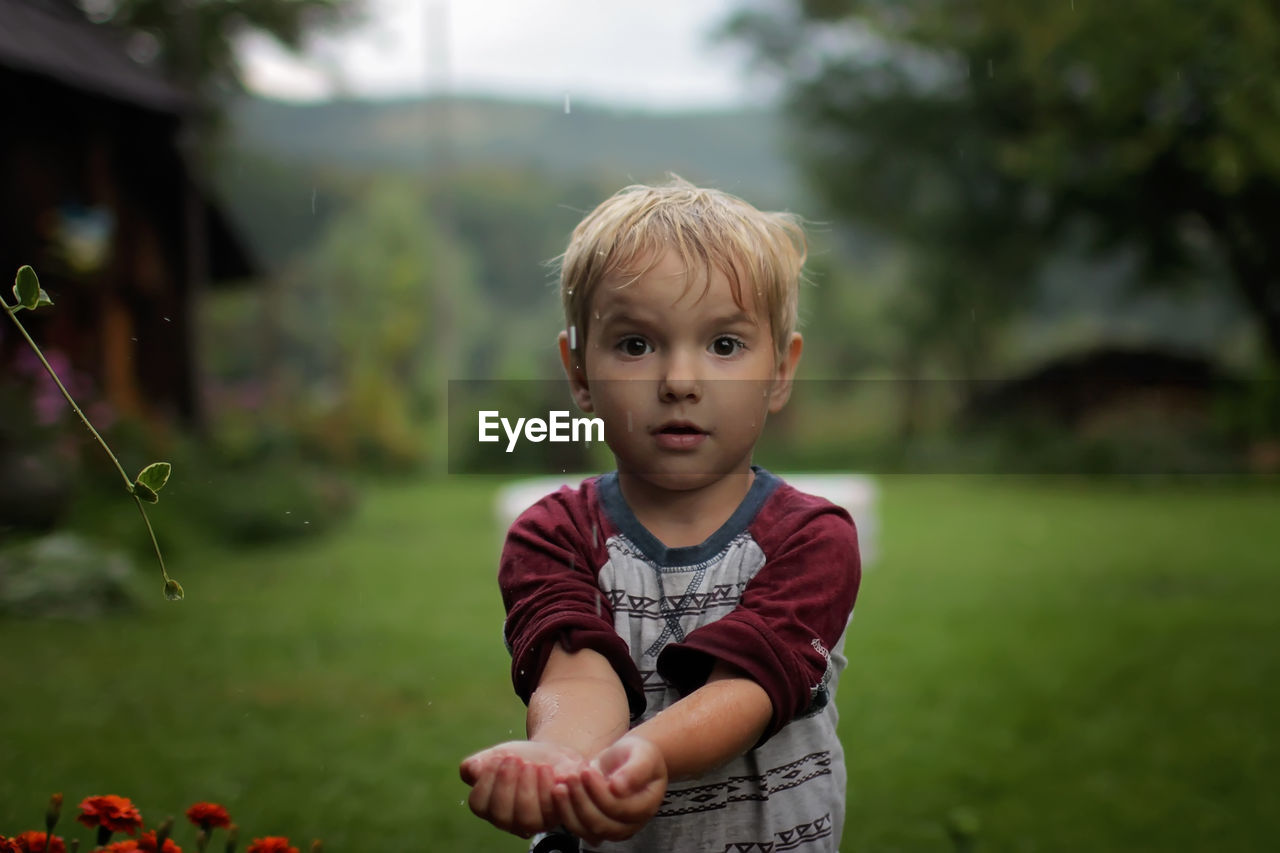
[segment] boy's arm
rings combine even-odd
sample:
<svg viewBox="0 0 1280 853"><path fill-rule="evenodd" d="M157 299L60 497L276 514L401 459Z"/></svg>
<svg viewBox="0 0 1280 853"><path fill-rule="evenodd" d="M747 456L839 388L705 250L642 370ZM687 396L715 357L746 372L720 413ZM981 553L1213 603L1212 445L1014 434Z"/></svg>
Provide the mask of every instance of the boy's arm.
<svg viewBox="0 0 1280 853"><path fill-rule="evenodd" d="M694 779L746 752L758 742L773 713L768 695L757 683L729 664L717 661L705 685L631 731L631 736L646 738L657 747L665 763L669 780ZM629 713L626 695L619 679L606 659L592 650L569 653L557 644L551 653L544 674L528 706L527 725L529 741L567 747L589 761L628 732Z"/></svg>
<svg viewBox="0 0 1280 853"><path fill-rule="evenodd" d="M530 698L525 720L529 741L559 745L573 750L588 760L610 745L628 730L630 716L628 700L619 677L604 656L591 649L569 652L558 642L553 646L537 688Z"/></svg>
<svg viewBox="0 0 1280 853"><path fill-rule="evenodd" d="M751 749L759 740L772 716L772 706L765 690L741 672L724 663L716 663L707 683L632 731L596 757L581 774L558 783L552 791L557 813L568 829L589 842L626 839L640 830L661 806L668 781L701 776Z"/></svg>
<svg viewBox="0 0 1280 853"><path fill-rule="evenodd" d="M577 762L590 760L624 734L629 725L629 705L622 683L604 656L590 649L568 652L557 642L550 653L541 678L529 701L526 722L528 740L503 743L466 758L462 767L464 778L470 784L486 770L510 756L524 757L528 761L547 763L550 756L562 756ZM579 769L564 761L555 776L562 778Z"/></svg>
<svg viewBox="0 0 1280 853"><path fill-rule="evenodd" d="M527 714L528 740L503 743L470 756L459 767L464 781L473 788L468 801L474 813L501 829L523 836L554 827L565 819L557 815L552 796L555 784L578 778L590 760L626 732L629 721L629 702L620 680L605 657L589 649L569 653L558 642L553 645L538 685L530 699Z"/></svg>
<svg viewBox="0 0 1280 853"><path fill-rule="evenodd" d="M669 777L673 781L699 777L741 755L757 744L771 718L773 710L768 696L760 685L736 668L724 662L717 662L705 684L632 731L632 735L645 738L658 746L665 760Z"/></svg>

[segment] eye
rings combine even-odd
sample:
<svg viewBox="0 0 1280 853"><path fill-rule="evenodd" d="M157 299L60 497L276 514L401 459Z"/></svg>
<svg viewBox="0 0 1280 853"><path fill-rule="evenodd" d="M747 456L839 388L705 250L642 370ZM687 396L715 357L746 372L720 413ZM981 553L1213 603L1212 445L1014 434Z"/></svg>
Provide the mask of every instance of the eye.
<svg viewBox="0 0 1280 853"><path fill-rule="evenodd" d="M617 344L617 348L627 356L638 357L648 354L652 349L647 341L643 338L638 336L633 335L622 338Z"/></svg>
<svg viewBox="0 0 1280 853"><path fill-rule="evenodd" d="M746 349L745 343L739 338L729 335L723 335L716 338L711 345L711 350L715 355L725 357L733 356L742 350Z"/></svg>

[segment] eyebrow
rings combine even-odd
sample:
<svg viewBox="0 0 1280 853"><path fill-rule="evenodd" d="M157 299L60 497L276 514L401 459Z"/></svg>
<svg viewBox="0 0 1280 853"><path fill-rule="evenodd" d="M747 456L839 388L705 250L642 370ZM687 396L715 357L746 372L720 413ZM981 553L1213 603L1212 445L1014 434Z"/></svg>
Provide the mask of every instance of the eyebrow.
<svg viewBox="0 0 1280 853"><path fill-rule="evenodd" d="M652 322L651 318L646 318L643 311L636 312L628 308L616 308L602 313L597 320L600 325L605 326L614 323L639 323ZM757 327L761 324L751 315L744 311L739 311L734 313L711 318L708 325L719 327L742 324Z"/></svg>
<svg viewBox="0 0 1280 853"><path fill-rule="evenodd" d="M741 323L754 326L759 325L758 321L751 315L744 311L739 311L733 314L712 318L712 325L732 325Z"/></svg>

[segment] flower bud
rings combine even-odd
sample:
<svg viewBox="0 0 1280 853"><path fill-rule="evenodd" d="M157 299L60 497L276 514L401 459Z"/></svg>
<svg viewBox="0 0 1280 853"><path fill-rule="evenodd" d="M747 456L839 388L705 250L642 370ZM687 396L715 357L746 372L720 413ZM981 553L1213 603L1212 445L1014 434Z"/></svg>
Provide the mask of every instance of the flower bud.
<svg viewBox="0 0 1280 853"><path fill-rule="evenodd" d="M59 820L63 801L63 794L59 792L52 795L50 798L45 817L46 832L51 832Z"/></svg>
<svg viewBox="0 0 1280 853"><path fill-rule="evenodd" d="M156 830L157 850L163 850L165 842L171 835L174 824L174 818L170 815Z"/></svg>
<svg viewBox="0 0 1280 853"><path fill-rule="evenodd" d="M225 853L235 853L238 840L238 825L233 823L229 826L225 849Z"/></svg>

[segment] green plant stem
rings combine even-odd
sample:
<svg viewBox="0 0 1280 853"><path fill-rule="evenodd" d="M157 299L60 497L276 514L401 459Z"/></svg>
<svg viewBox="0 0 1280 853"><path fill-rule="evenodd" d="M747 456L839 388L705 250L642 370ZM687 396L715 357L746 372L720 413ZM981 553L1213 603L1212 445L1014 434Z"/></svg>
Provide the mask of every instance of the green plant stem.
<svg viewBox="0 0 1280 853"><path fill-rule="evenodd" d="M134 490L132 481L104 440L75 402L60 380L40 349L17 318L15 309L0 296L0 303L28 343L73 410L110 458L125 482L127 490L132 494Z"/></svg>
<svg viewBox="0 0 1280 853"><path fill-rule="evenodd" d="M132 481L113 452L73 399L37 345L16 316L16 310L23 306L11 306L0 296L0 304L13 321L65 398L73 410L106 453L124 480L127 490L136 502L151 540L166 586L166 591L171 580L167 573L159 544L142 502L138 496Z"/></svg>
<svg viewBox="0 0 1280 853"><path fill-rule="evenodd" d="M164 581L167 583L171 580L167 574L159 545L151 524L147 515L142 501L134 493L133 497L139 509L152 542L155 553L161 569Z"/></svg>

